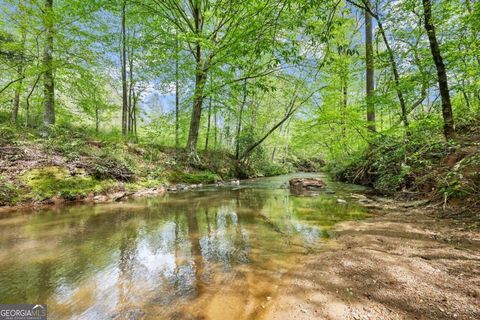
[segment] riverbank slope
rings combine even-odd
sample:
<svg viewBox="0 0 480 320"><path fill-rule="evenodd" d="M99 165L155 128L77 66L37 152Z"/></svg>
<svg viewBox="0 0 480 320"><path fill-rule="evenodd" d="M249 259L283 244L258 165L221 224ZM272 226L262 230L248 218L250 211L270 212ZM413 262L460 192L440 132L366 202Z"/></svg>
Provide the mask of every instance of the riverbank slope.
<svg viewBox="0 0 480 320"><path fill-rule="evenodd" d="M480 204L480 127L476 121L458 128L455 138L448 141L437 131L418 128L405 136L380 136L373 140L368 148L362 152L355 154L347 161L334 163L329 166L331 172L338 180L370 187L378 194L387 195L401 200L420 199L426 199L444 208L450 207L455 208L457 213L463 213L475 214Z"/></svg>
<svg viewBox="0 0 480 320"><path fill-rule="evenodd" d="M22 127L0 126L0 207L5 210L35 206L42 206L64 202L84 201L91 202L102 202L117 201L130 196L160 195L167 191L185 190L206 184L221 183L229 183L239 178L284 174L296 170L316 170L323 163L317 159L293 159L287 162L281 163L264 160L253 163L240 163L226 150L199 151L199 161L193 161L184 149L163 146L141 142L124 142L116 136L96 135L81 129L70 127L66 128L58 127L47 137L43 137L41 131L24 132Z"/></svg>

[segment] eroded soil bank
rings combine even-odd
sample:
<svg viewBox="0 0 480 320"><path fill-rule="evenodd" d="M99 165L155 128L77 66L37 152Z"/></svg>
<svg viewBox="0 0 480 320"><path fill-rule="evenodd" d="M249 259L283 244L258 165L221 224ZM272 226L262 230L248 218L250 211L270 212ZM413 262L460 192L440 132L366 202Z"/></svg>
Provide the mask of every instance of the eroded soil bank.
<svg viewBox="0 0 480 320"><path fill-rule="evenodd" d="M338 225L335 237L321 253L307 257L305 261L286 276L278 293L268 304L263 315L263 319L480 319L480 234L478 230L478 216L460 219L439 218L441 209L432 210L408 209L390 205L390 209L381 213L375 211L372 217L362 222L345 222Z"/></svg>

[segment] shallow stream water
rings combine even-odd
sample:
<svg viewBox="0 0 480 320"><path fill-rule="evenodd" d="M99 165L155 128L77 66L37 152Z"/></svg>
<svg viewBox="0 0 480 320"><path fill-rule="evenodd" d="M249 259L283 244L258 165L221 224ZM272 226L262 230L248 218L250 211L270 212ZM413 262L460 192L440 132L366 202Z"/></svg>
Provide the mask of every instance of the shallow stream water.
<svg viewBox="0 0 480 320"><path fill-rule="evenodd" d="M330 190L336 193L321 193L315 197L294 196L284 187L289 178L302 176L328 178L317 174L297 174L244 181L240 186L209 187L199 190L168 194L164 196L103 205L78 205L31 212L19 212L0 215L0 303L44 303L48 305L49 319L254 319L260 315L274 297L283 275L313 252L319 251L333 234L332 227L340 221L363 219L366 212L356 203L337 204L336 197L345 198L349 193L362 191L359 187L327 181Z"/></svg>

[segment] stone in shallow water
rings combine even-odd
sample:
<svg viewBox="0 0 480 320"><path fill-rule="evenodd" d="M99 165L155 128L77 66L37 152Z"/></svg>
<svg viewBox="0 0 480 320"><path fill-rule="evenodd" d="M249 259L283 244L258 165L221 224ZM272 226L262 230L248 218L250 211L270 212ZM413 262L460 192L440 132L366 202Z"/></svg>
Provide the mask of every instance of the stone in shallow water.
<svg viewBox="0 0 480 320"><path fill-rule="evenodd" d="M315 178L292 178L294 179L290 179L289 184L291 189L305 189L307 190L318 189L326 187L326 185L321 179Z"/></svg>

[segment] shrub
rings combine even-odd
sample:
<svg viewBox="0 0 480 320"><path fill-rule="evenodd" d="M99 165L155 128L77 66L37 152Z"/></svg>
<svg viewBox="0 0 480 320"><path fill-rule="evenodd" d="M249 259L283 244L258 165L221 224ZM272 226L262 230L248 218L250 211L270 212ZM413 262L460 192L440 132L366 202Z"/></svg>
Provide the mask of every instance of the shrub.
<svg viewBox="0 0 480 320"><path fill-rule="evenodd" d="M4 124L0 124L0 145L12 144L16 137L16 130L12 127L8 125Z"/></svg>
<svg viewBox="0 0 480 320"><path fill-rule="evenodd" d="M14 203L16 198L18 195L18 193L17 189L14 184L13 184L5 179L4 177L0 176L0 205L6 205Z"/></svg>

